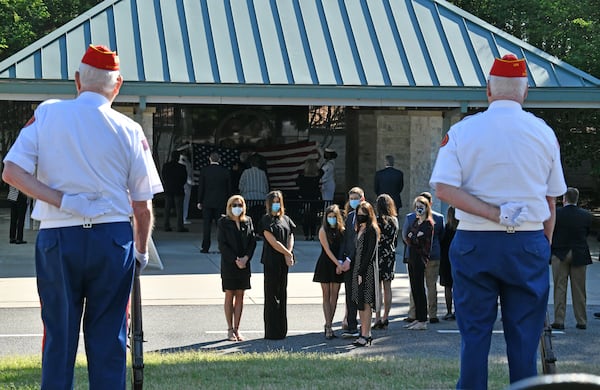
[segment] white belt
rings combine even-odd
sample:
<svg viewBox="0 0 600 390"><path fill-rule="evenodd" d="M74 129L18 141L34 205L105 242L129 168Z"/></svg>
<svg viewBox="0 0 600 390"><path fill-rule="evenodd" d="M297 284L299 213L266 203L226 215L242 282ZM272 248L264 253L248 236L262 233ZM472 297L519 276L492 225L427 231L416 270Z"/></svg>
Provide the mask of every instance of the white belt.
<svg viewBox="0 0 600 390"><path fill-rule="evenodd" d="M93 225L98 224L120 222L130 222L129 217L121 215L105 215L94 218L86 218L77 216L73 216L67 219L53 220L42 220L40 223L40 229L58 228L62 227L81 226L85 228L91 228Z"/></svg>
<svg viewBox="0 0 600 390"><path fill-rule="evenodd" d="M518 226L513 227L509 227L487 220L480 223L478 222L460 221L457 228L458 230L471 231L504 231L508 233L513 233L519 231L536 231L543 230L543 224L540 222L525 222Z"/></svg>

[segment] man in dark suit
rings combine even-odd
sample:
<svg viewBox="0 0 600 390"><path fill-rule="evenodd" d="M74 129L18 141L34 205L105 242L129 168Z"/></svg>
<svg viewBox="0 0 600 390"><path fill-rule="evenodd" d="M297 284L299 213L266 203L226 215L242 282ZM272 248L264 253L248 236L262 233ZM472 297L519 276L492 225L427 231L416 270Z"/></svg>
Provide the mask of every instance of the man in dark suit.
<svg viewBox="0 0 600 390"><path fill-rule="evenodd" d="M566 308L566 290L568 281L570 277L573 309L578 329L586 329L587 325L586 306L586 266L592 263L587 238L591 228L592 216L589 212L577 206L579 191L575 188L569 187L563 197L563 207L558 209L556 213L556 224L554 230L552 245L552 256L551 261L554 286L554 322L551 326L555 329L564 329L564 324Z"/></svg>
<svg viewBox="0 0 600 390"><path fill-rule="evenodd" d="M180 151L173 151L171 154L171 160L163 165L162 171L162 175L164 186L165 199L164 220L164 227L165 231L171 231L170 220L171 209L175 207L176 215L176 227L178 232L187 232L188 230L183 225L184 187L187 181L187 171L185 166L179 163Z"/></svg>
<svg viewBox="0 0 600 390"><path fill-rule="evenodd" d="M225 211L226 203L231 193L231 175L228 169L220 165L220 155L214 151L209 157L210 164L202 169L200 172L198 194L198 209L202 210L203 218L203 230L202 253L208 253L210 248L211 240L211 224L213 220L217 220Z"/></svg>
<svg viewBox="0 0 600 390"><path fill-rule="evenodd" d="M403 172L393 167L394 165L394 157L391 155L385 155L385 168L376 172L374 183L374 190L378 197L381 194L387 194L392 197L398 210L402 207L401 194L404 185L403 180Z"/></svg>

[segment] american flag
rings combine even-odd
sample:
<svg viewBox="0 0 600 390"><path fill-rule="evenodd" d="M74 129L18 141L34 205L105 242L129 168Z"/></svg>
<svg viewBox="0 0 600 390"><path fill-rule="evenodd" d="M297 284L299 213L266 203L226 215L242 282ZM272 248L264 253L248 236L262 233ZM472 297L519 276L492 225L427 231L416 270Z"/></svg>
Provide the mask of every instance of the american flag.
<svg viewBox="0 0 600 390"><path fill-rule="evenodd" d="M256 153L264 157L267 164L267 174L271 189L275 189L285 191L293 191L299 189L296 185L296 180L299 174L303 171L305 161L309 159L319 160L318 142L314 141L304 141L300 142L277 145L262 149L256 150ZM221 157L221 165L231 169L234 163L239 160L239 151L236 149L224 148L206 144L192 143L192 156L194 176L194 184L196 184L200 169L209 164L208 159L209 155L214 151L218 152Z"/></svg>
<svg viewBox="0 0 600 390"><path fill-rule="evenodd" d="M305 161L309 159L319 160L318 143L315 141L304 141L300 142L278 145L271 147L257 150L257 153L265 157L267 164L267 173L271 188L284 191L293 190L297 190L296 181L299 174L303 171Z"/></svg>

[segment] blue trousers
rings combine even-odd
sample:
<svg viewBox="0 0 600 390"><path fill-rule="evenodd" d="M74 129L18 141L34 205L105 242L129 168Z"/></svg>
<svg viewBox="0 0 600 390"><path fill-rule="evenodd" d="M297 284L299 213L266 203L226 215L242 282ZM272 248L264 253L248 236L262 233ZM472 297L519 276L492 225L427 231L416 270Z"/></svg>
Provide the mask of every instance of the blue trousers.
<svg viewBox="0 0 600 390"><path fill-rule="evenodd" d="M89 389L125 389L126 373L126 346L127 332L126 309L131 289L134 272L134 264L132 226L129 222L96 224L92 228L68 227L39 230L36 245L36 270L44 332L42 355L42 389L72 389L75 356L77 352L81 320L83 315L83 329L88 366Z"/></svg>
<svg viewBox="0 0 600 390"><path fill-rule="evenodd" d="M502 318L511 383L521 379L537 375L537 351L547 308L549 288L549 271L550 245L542 231L512 233L467 231L458 230L451 244L450 253L454 283L453 290L457 323L461 334L461 356L460 375L457 385L458 389L486 389L488 377L488 359L493 327L497 317L498 298L500 298Z"/></svg>

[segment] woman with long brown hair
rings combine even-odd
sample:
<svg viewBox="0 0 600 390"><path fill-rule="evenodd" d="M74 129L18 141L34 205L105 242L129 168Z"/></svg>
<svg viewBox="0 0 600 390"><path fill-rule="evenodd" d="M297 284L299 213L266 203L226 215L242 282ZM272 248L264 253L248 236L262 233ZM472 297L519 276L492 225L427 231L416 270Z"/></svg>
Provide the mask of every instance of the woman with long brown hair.
<svg viewBox="0 0 600 390"><path fill-rule="evenodd" d="M294 263L293 251L294 243L293 230L296 226L292 220L285 214L285 210L282 193L278 191L272 191L267 195L265 205L267 214L262 219L260 225L264 242L261 260L264 266L264 307L265 339L284 339L287 334L287 292L288 270Z"/></svg>
<svg viewBox="0 0 600 390"><path fill-rule="evenodd" d="M380 231L377 222L373 208L368 202L362 201L356 209L356 251L355 264L353 269L352 286L351 292L353 301L357 304L361 326L361 334L353 344L354 346L363 347L372 342L371 331L372 312L377 306L377 300L378 300L376 287L378 284L377 247L380 235Z"/></svg>
<svg viewBox="0 0 600 390"><path fill-rule="evenodd" d="M320 282L323 296L323 309L325 320L325 335L326 339L331 339L335 337L332 327L332 323L336 308L341 284L344 280L342 266L337 257L342 243L345 228L343 219L338 205L334 204L325 209L322 225L318 233L319 240L321 244L322 250L315 267L313 282Z"/></svg>

